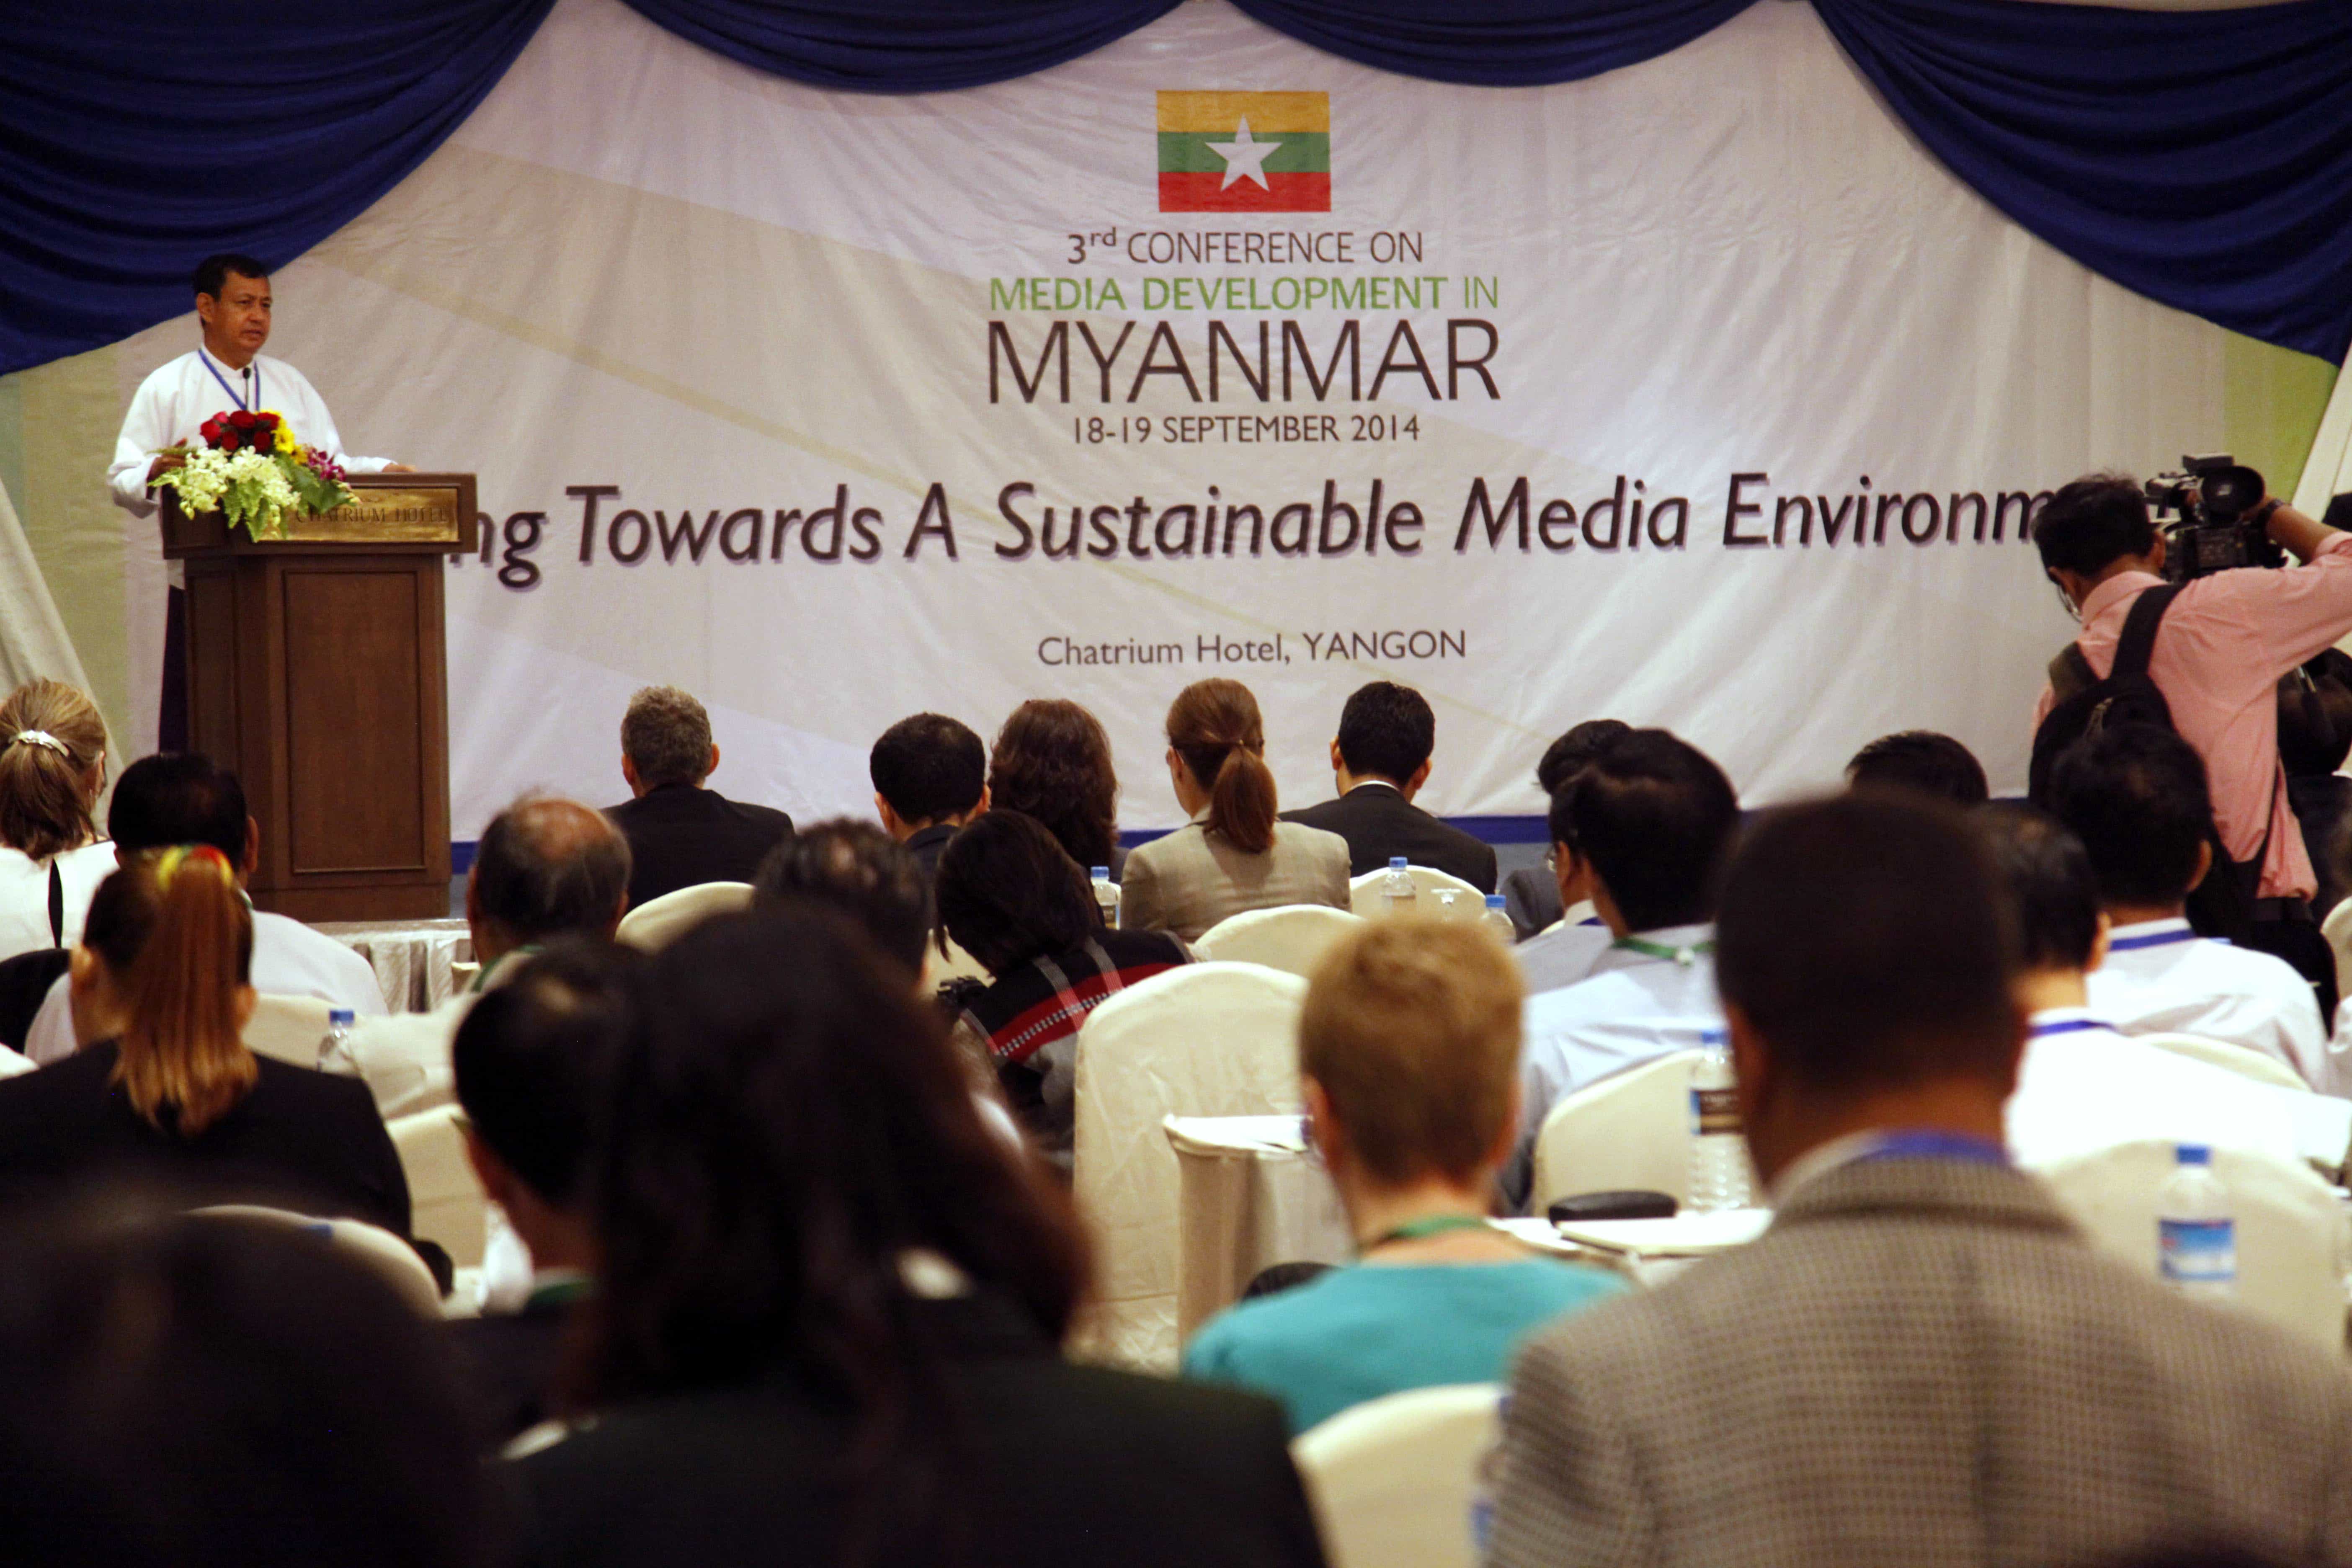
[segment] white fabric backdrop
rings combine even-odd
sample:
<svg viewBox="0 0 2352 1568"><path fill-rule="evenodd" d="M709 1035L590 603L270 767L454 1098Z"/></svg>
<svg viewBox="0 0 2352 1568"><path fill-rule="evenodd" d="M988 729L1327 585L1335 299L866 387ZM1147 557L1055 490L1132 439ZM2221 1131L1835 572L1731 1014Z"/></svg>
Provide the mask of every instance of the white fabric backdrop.
<svg viewBox="0 0 2352 1568"><path fill-rule="evenodd" d="M1537 812L1531 765L1551 733L1599 714L1672 726L1717 755L1758 801L1829 783L1859 743L1895 727L1946 729L1980 751L1999 786L2020 785L2040 668L2071 629L2024 546L1905 540L1894 516L1883 544L1726 549L1730 476L1756 472L1765 532L1779 496L1981 492L2042 490L2095 466L2148 470L2221 443L2223 334L2101 280L2008 222L1927 157L1874 100L1806 6L1765 5L1674 55L1587 82L1538 89L1465 89L1388 76L1311 51L1215 5L1192 5L1102 52L1034 79L913 100L822 93L745 70L660 32L613 0L564 0L507 79L447 146L380 205L278 278L276 342L324 392L354 447L480 473L484 510L522 533L547 519L519 589L471 561L449 575L455 828L461 837L527 784L616 798L618 711L635 685L674 680L710 703L727 756L717 786L805 814L866 808L865 750L892 719L936 706L989 733L1024 697L1075 696L1109 724L1135 827L1177 819L1158 761L1165 703L1190 679L1232 674L1257 690L1286 804L1328 792L1322 749L1347 691L1380 675L1420 685L1439 709L1440 762L1425 801L1444 813ZM1084 505L1320 501L1326 479L1360 510L1372 479L1423 512L1420 554L1053 561L997 559L999 490L1030 482L1027 516ZM1332 211L1268 216L1157 211L1155 94L1208 88L1328 94ZM1166 321L1205 393L1208 319L1255 348L1258 322L1295 321L1321 361L1347 317L1360 320L1367 384L1400 319L1410 319L1442 386L1448 318L1492 321L1498 399L1465 376L1454 401L1392 374L1379 402L1255 401L1226 359L1213 405L1163 374L1126 401L1148 339ZM812 561L797 531L783 559L614 560L604 529L583 565L579 486L603 486L601 515L762 512L873 508L879 560ZM1503 493L1518 476L1582 511L1625 479L1690 503L1683 550L1453 549L1473 479ZM1404 274L1448 279L1437 308L1178 310L1143 298L1173 276L1255 279ZM1353 265L1156 267L1069 237L1234 231L1351 234ZM1333 415L1338 445L1085 444L1073 419L1281 412ZM1031 365L1052 321L1070 321L1071 399L989 401L989 323L1002 321ZM1444 632L1461 657L1310 659L1308 633ZM1056 668L1040 661L1042 639L1181 644L1181 666ZM1005 308L1013 279L1118 283L1123 306L1055 311ZM959 549L902 552L931 485L951 502ZM1281 635L1287 663L1199 663L1200 642L1259 643ZM1133 321L1107 407L1076 322L1108 346ZM179 350L184 321L133 340L126 378ZM1348 442L1358 414L1416 420L1417 438ZM1378 232L1418 236L1419 263L1368 265ZM154 577L146 531L131 531L133 613ZM1492 286L1492 301L1462 308L1467 278Z"/></svg>

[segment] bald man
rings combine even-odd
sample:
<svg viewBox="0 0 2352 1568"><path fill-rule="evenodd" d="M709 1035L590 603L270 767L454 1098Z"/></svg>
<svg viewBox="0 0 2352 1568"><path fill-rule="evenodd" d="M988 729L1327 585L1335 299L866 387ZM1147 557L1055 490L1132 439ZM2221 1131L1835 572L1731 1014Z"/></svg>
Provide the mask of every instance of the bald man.
<svg viewBox="0 0 2352 1568"><path fill-rule="evenodd" d="M627 842L602 813L577 801L531 795L505 808L484 829L468 878L466 906L476 960L483 966L472 987L431 1012L362 1021L352 1037L354 1058L386 1119L449 1103L456 1097L450 1053L457 1029L476 999L510 972L508 961L562 934L611 937L627 906L631 860Z"/></svg>

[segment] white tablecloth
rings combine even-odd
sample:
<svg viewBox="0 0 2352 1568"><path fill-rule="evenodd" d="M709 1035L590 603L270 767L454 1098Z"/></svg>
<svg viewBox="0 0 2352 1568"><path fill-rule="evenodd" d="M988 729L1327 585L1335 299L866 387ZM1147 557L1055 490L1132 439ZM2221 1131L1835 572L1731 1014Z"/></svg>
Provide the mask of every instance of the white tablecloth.
<svg viewBox="0 0 2352 1568"><path fill-rule="evenodd" d="M1213 1118L1168 1116L1162 1127L1177 1157L1180 1182L1179 1338L1184 1342L1209 1317L1233 1302L1258 1271L1278 1263L1305 1261L1338 1264L1353 1256L1353 1237L1328 1175L1305 1145L1297 1115Z"/></svg>
<svg viewBox="0 0 2352 1568"><path fill-rule="evenodd" d="M436 921L329 922L315 929L354 949L373 967L389 1009L395 1013L429 1011L454 994L453 964L473 959L469 928L464 920L447 919Z"/></svg>

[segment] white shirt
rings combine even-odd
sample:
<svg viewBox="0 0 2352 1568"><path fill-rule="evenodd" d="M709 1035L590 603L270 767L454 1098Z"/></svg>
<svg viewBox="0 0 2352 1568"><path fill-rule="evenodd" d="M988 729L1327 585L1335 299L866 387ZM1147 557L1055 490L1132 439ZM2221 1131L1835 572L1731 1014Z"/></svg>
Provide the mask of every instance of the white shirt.
<svg viewBox="0 0 2352 1568"><path fill-rule="evenodd" d="M2221 1068L2129 1038L2102 1022L2095 1009L2059 1008L2035 1013L2016 1089L2006 1109L2006 1134L2012 1155L2023 1166L2042 1165L2133 1141L2193 1142L2289 1159L2312 1159L2331 1169L2342 1164L2352 1143L2352 1100L2265 1084Z"/></svg>
<svg viewBox="0 0 2352 1568"><path fill-rule="evenodd" d="M1520 966L1525 990L1530 996L1572 985L1589 977L1615 939L1606 925L1591 916L1533 935L1511 949Z"/></svg>
<svg viewBox="0 0 2352 1568"><path fill-rule="evenodd" d="M1681 951L1687 963L1614 945L1598 955L1591 976L1575 984L1528 997L1524 1005L1520 1079L1521 1113L1517 1140L1498 1180L1513 1208L1524 1207L1531 1186L1533 1146L1546 1115L1562 1096L1625 1068L1673 1052L1699 1047L1706 1034L1723 1027L1711 955L1713 926L1701 924L1637 933L1632 941Z"/></svg>
<svg viewBox="0 0 2352 1568"><path fill-rule="evenodd" d="M250 981L256 991L265 994L313 997L367 1019L387 1012L383 992L370 965L351 948L287 916L254 910ZM61 975L49 992L28 1033L26 1053L36 1064L46 1065L72 1054L76 1047L68 979Z"/></svg>
<svg viewBox="0 0 2352 1568"><path fill-rule="evenodd" d="M37 862L14 847L0 845L0 960L52 946L72 947L79 944L86 914L99 884L116 868L117 858L113 843L102 840L56 855L50 861ZM55 865L61 886L63 922L62 938L55 941L49 921L50 866Z"/></svg>
<svg viewBox="0 0 2352 1568"><path fill-rule="evenodd" d="M251 378L230 368L200 347L154 370L137 389L121 426L108 477L114 502L138 518L152 515L158 506L147 489L146 475L157 449L201 441L201 426L215 415L243 406L279 413L298 440L326 451L337 464L352 473L381 472L392 459L348 454L328 407L301 373L284 362L257 353L250 363ZM169 563L171 583L183 584L182 563Z"/></svg>
<svg viewBox="0 0 2352 1568"><path fill-rule="evenodd" d="M2340 1069L2311 987L2293 967L2276 957L2197 936L2183 919L2171 919L2115 928L2105 965L2086 977L2090 1009L2124 1035L2181 1033L2246 1047L2282 1060L2322 1093L2352 1094L2352 1076Z"/></svg>

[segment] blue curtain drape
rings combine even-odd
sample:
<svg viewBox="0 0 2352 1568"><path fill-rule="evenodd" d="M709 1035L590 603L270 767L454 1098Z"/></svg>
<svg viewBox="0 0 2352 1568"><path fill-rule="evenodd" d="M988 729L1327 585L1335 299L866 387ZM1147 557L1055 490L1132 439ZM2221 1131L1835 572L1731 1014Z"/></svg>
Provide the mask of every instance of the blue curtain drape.
<svg viewBox="0 0 2352 1568"><path fill-rule="evenodd" d="M1237 8L1275 29L1343 58L1399 74L1472 85L1528 86L1580 79L1654 58L1708 32L1752 5L1755 0L1233 0Z"/></svg>
<svg viewBox="0 0 2352 1568"><path fill-rule="evenodd" d="M1957 174L2019 223L2097 272L2147 295L2251 336L2341 363L2352 340L2352 4L2315 0L2224 11L2155 12L1988 0L1814 0L1832 34L1903 121Z"/></svg>
<svg viewBox="0 0 2352 1568"><path fill-rule="evenodd" d="M246 14L218 6L100 4L61 11L12 5L0 24L0 374L107 343L189 309L191 268L205 254L234 248L277 266L299 255L368 208L437 146L497 82L548 12L552 0L291 0Z"/></svg>
<svg viewBox="0 0 2352 1568"><path fill-rule="evenodd" d="M975 0L626 0L634 9L676 35L755 68L826 89L908 93L970 88L1034 73L1094 51L1171 11L1181 0L1024 0L1020 4L982 4Z"/></svg>
<svg viewBox="0 0 2352 1568"><path fill-rule="evenodd" d="M289 0L247 26L215 10L173 10L138 0L96 0L69 17L20 5L0 14L0 374L113 341L187 309L186 270L207 251L239 248L282 265L362 212L432 151L493 86L543 18L553 0ZM2021 0L1813 0L1831 30L1896 114L1955 173L2030 230L2126 286L2253 336L2341 362L2352 339L2352 0L2306 0L2218 12L2147 12ZM1087 53L1166 13L1171 0L628 0L662 27L752 67L827 89L935 91L1021 76ZM1729 19L1754 0L1234 0L1260 22L1338 55L1405 75L1496 86L1568 81L1656 57Z"/></svg>

